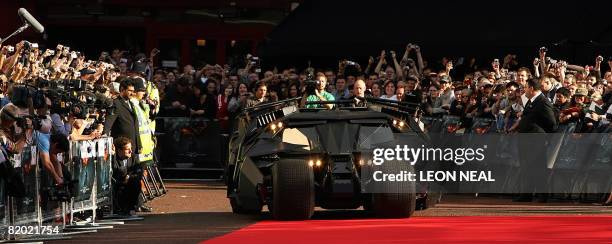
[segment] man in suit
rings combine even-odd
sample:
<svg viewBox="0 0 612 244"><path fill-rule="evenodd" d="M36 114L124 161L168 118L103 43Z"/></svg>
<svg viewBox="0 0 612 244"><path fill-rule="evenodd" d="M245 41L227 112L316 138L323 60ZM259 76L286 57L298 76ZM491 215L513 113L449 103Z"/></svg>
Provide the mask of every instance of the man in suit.
<svg viewBox="0 0 612 244"><path fill-rule="evenodd" d="M545 133L553 133L557 128L557 122L552 104L541 91L541 83L533 78L526 81L525 94L527 98L518 126L519 138L520 180L520 196L516 201L526 202L531 201L534 193L544 193L540 199L541 201L545 201L545 193L547 192L545 180L547 176L546 137Z"/></svg>
<svg viewBox="0 0 612 244"><path fill-rule="evenodd" d="M113 138L124 137L128 138L132 145L132 156L138 163L138 158L137 156L140 152L141 145L140 141L138 123L137 118L132 103L130 103L130 97L132 97L135 92L135 87L132 79L125 79L120 86L120 96L116 98L113 102L115 109L114 114L107 117L104 127L104 135L109 133Z"/></svg>
<svg viewBox="0 0 612 244"><path fill-rule="evenodd" d="M140 184L142 176L142 170L136 162L135 164L132 149L132 145L129 138L124 137L117 137L114 141L114 146L116 155L113 159L113 184L115 197L113 203L118 213L122 215L132 215L131 211L135 210L136 206L138 203L141 190Z"/></svg>
<svg viewBox="0 0 612 244"><path fill-rule="evenodd" d="M555 118L553 106L549 100L544 95L541 90L541 83L533 79L527 80L527 85L525 88L525 95L528 99L524 105L524 110L519 123L519 133L551 133L555 131L557 127L557 123Z"/></svg>

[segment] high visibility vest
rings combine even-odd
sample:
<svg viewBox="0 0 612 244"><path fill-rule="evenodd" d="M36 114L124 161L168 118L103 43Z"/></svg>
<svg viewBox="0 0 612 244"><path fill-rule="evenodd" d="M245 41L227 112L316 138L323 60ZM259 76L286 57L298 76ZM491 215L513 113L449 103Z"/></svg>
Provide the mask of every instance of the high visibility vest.
<svg viewBox="0 0 612 244"><path fill-rule="evenodd" d="M150 128L150 122L148 110L148 106L143 106L140 101L135 99L131 99L132 104L138 121L139 135L141 143L142 150L138 156L141 163L147 163L153 160L153 153L155 145L153 139L153 134Z"/></svg>

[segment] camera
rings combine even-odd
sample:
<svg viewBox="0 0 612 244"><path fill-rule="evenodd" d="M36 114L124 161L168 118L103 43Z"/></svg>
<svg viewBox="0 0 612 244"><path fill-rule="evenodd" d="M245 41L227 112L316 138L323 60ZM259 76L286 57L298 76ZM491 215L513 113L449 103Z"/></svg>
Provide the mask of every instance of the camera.
<svg viewBox="0 0 612 244"><path fill-rule="evenodd" d="M249 61L254 70L255 73L261 73L260 61L259 57L251 56L249 59Z"/></svg>
<svg viewBox="0 0 612 244"><path fill-rule="evenodd" d="M7 46L7 50L10 54L11 53L15 51L15 48L12 46Z"/></svg>
<svg viewBox="0 0 612 244"><path fill-rule="evenodd" d="M321 82L318 80L313 79L309 79L305 81L304 82L306 95L315 95L316 93L316 89L320 86Z"/></svg>
<svg viewBox="0 0 612 244"><path fill-rule="evenodd" d="M602 57L601 55L596 58L596 59L598 62L602 62L604 60L603 55Z"/></svg>
<svg viewBox="0 0 612 244"><path fill-rule="evenodd" d="M493 60L493 65L497 65L498 67L500 65L499 58L498 60L497 58Z"/></svg>
<svg viewBox="0 0 612 244"><path fill-rule="evenodd" d="M16 124L19 128L28 129L40 130L42 126L42 120L45 117L25 115L27 116L23 116L16 118L15 124L16 122ZM32 122L32 126L28 125L27 121L29 118Z"/></svg>
<svg viewBox="0 0 612 244"><path fill-rule="evenodd" d="M29 49L33 48L33 43L31 43L27 41L24 40L23 42L23 46L24 50L31 50Z"/></svg>
<svg viewBox="0 0 612 244"><path fill-rule="evenodd" d="M548 49L546 47L542 47L538 50L540 50L540 52L548 52Z"/></svg>
<svg viewBox="0 0 612 244"><path fill-rule="evenodd" d="M347 59L346 64L348 66L356 66L357 64L357 63L353 61L348 61Z"/></svg>

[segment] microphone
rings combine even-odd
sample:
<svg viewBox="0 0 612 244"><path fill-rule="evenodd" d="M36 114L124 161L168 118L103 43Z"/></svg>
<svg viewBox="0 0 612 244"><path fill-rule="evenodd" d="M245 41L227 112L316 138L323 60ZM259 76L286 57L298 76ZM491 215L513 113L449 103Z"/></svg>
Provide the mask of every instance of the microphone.
<svg viewBox="0 0 612 244"><path fill-rule="evenodd" d="M27 23L34 28L37 32L42 33L44 32L44 27L24 8L20 8L18 11L18 15L19 15L23 18L24 18Z"/></svg>

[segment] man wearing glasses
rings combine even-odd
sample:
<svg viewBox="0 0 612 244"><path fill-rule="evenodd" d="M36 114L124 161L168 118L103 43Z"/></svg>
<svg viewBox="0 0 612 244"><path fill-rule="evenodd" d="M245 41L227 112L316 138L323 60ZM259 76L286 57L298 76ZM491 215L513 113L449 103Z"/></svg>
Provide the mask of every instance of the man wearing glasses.
<svg viewBox="0 0 612 244"><path fill-rule="evenodd" d="M104 135L109 133L113 138L124 137L128 138L133 146L132 156L137 162L138 160L137 156L140 152L141 146L137 119L133 105L130 101L130 99L135 93L134 81L128 78L123 81L120 86L120 96L113 101L115 109L115 113L107 117L104 128Z"/></svg>

